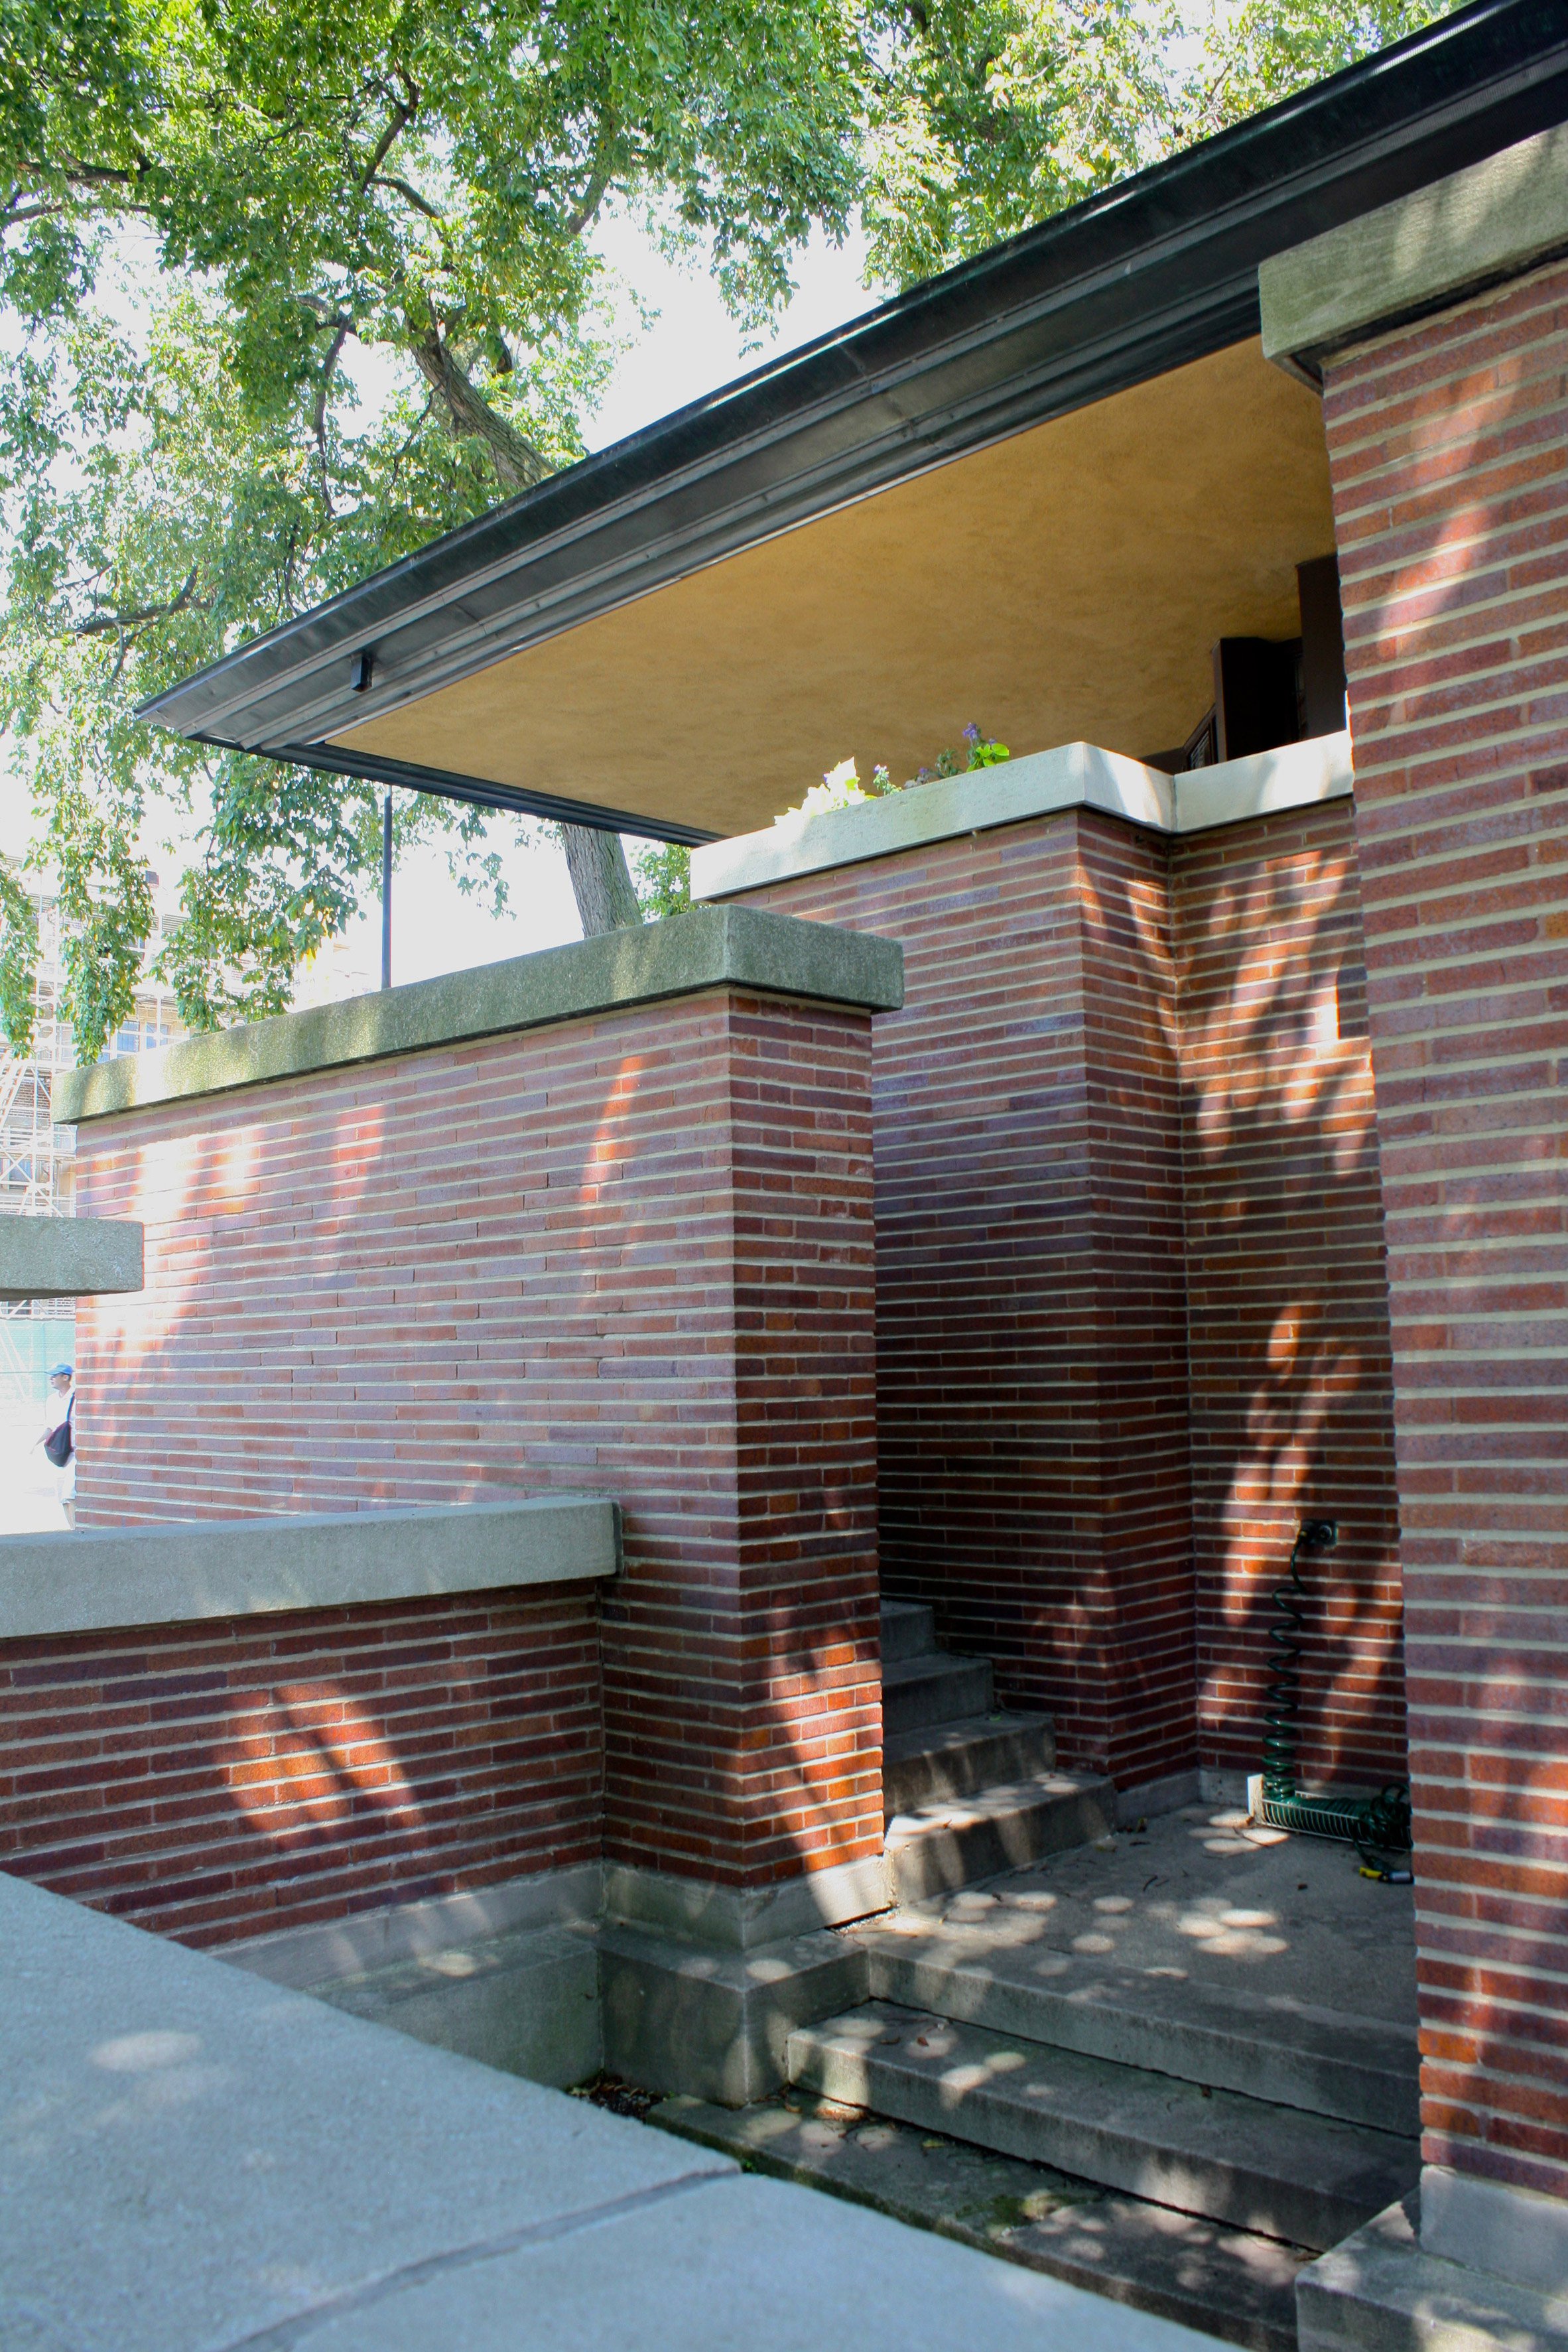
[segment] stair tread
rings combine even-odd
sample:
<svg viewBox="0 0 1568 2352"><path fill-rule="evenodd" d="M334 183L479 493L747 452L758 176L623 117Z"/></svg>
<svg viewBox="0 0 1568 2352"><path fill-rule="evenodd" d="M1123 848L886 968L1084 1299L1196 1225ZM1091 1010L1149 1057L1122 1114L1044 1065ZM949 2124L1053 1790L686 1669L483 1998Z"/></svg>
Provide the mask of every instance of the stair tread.
<svg viewBox="0 0 1568 2352"><path fill-rule="evenodd" d="M1052 1769L1009 1781L990 1783L970 1795L937 1798L891 1817L887 1825L886 1850L926 1832L1001 1818L1027 1806L1068 1803L1087 1793L1113 1794L1113 1783L1100 1776L1060 1772Z"/></svg>
<svg viewBox="0 0 1568 2352"><path fill-rule="evenodd" d="M910 1902L856 1931L868 1958L871 1994L986 2028L1400 2135L1417 2132L1419 2065L1409 1907L1403 1890L1368 1887L1340 1853L1282 1840L1253 1849L1200 1809L1088 1843L948 1895ZM933 1801L941 1791L913 1785L906 1807Z"/></svg>
<svg viewBox="0 0 1568 2352"><path fill-rule="evenodd" d="M894 1963L934 1958L935 1970L950 1979L962 2016L973 2016L972 2003L990 1986L1004 1984L1039 1996L1041 2007L1065 2005L1079 2017L1088 2012L1132 2015L1167 2025L1194 2023L1251 2046L1262 2043L1316 2051L1337 2046L1355 2066L1379 2065L1415 2082L1419 2067L1418 2030L1388 2020L1282 2000L1268 1994L1107 1967L1101 1962L1052 1951L1044 1957L991 1952L967 1956L951 1947L938 1957L929 1948L942 1941L940 1916L933 1903L879 1916L852 1929L858 1940ZM1044 2032L1038 2038L1059 2047Z"/></svg>
<svg viewBox="0 0 1568 2352"><path fill-rule="evenodd" d="M907 1658L888 1660L883 1664L883 1688L910 1685L963 1673L990 1672L990 1661L957 1656L936 1649Z"/></svg>
<svg viewBox="0 0 1568 2352"><path fill-rule="evenodd" d="M1173 2077L879 2000L791 2035L790 2076L834 2096L849 2096L851 2082L867 2105L910 2122L942 2116L941 2128L980 2144L1067 2164L1056 2147L1068 2149L1071 2168L1178 2210L1198 2211L1308 2244L1326 2245L1344 2233L1347 2212L1369 2216L1407 2191L1419 2168L1416 2144L1363 2126L1281 2107L1229 2090L1207 2090Z"/></svg>
<svg viewBox="0 0 1568 2352"><path fill-rule="evenodd" d="M946 1755L970 1745L1005 1736L1051 1735L1053 1728L1052 1717L1043 1714L994 1710L986 1714L950 1719L941 1723L887 1735L883 1746L884 1765L902 1762L917 1757Z"/></svg>

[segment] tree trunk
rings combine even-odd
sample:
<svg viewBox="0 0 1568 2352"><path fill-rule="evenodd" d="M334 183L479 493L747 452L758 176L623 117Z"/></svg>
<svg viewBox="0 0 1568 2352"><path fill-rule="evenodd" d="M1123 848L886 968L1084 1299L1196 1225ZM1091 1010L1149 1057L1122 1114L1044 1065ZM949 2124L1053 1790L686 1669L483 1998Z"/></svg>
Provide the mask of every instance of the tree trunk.
<svg viewBox="0 0 1568 2352"><path fill-rule="evenodd" d="M534 486L551 471L543 455L487 402L442 339L439 328L434 327L411 347L415 360L439 399L454 433L480 439L502 488L513 494ZM618 834L563 823L559 828L585 938L642 923L642 913Z"/></svg>
<svg viewBox="0 0 1568 2352"><path fill-rule="evenodd" d="M585 937L592 937L619 928L638 926L643 919L619 835L596 829L563 823L559 829Z"/></svg>

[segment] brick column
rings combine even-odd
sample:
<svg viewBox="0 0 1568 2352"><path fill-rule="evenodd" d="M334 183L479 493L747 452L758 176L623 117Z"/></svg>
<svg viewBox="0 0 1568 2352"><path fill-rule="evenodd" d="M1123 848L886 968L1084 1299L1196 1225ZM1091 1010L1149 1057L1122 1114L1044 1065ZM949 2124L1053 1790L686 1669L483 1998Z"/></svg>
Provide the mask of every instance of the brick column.
<svg viewBox="0 0 1568 2352"><path fill-rule="evenodd" d="M1163 845L1112 820L1074 810L806 876L752 894L753 902L897 939L906 950L907 1006L878 1024L876 1055L879 1448L884 1589L934 1604L942 1636L960 1651L994 1657L1004 1702L1052 1714L1063 1759L1137 1785L1195 1767L1179 1108Z"/></svg>
<svg viewBox="0 0 1568 2352"><path fill-rule="evenodd" d="M1388 1237L1417 1870L1424 2103L1427 2239L1458 2176L1479 2212L1495 2183L1568 2197L1568 268L1558 263L1406 329L1365 341L1329 365L1325 408L1345 607L1372 1038ZM1443 2251L1468 2242L1444 2221Z"/></svg>

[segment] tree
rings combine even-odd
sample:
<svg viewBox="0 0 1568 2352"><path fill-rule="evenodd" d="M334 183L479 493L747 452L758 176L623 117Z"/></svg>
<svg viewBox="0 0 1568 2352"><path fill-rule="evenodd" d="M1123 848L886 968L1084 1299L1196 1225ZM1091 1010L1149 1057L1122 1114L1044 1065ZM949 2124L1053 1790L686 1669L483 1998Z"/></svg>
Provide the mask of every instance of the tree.
<svg viewBox="0 0 1568 2352"><path fill-rule="evenodd" d="M877 60L862 202L875 279L888 288L906 288L1038 222L1134 171L1242 119L1445 15L1454 0L893 0L885 16L889 37Z"/></svg>
<svg viewBox="0 0 1568 2352"><path fill-rule="evenodd" d="M0 0L0 308L13 330L15 363L0 398L0 491L10 552L0 651L0 718L27 770L72 926L68 977L79 1051L89 1059L129 1009L152 908L139 839L161 801L201 822L203 855L183 883L183 921L163 954L185 1018L200 1025L280 1008L298 959L348 919L378 862L374 791L170 740L132 720L136 700L569 462L613 348L591 228L607 203L642 206L665 238L707 251L735 314L760 324L787 291L790 256L816 222L837 236L862 205L877 283L907 285L1438 13L1433 0L1242 0L1194 32L1161 0ZM586 928L637 919L633 885L616 838L567 827L567 856ZM0 882L0 1017L19 1044L29 1018L31 948ZM477 886L498 882L479 817L425 799L400 817L401 835L446 827ZM638 863L650 908L677 903L679 876ZM361 406L365 369L378 366L392 388Z"/></svg>
<svg viewBox="0 0 1568 2352"><path fill-rule="evenodd" d="M841 233L855 194L859 56L856 22L837 0L715 0L677 10L652 0L379 0L361 10L298 0L282 12L260 0L8 0L0 32L0 292L21 342L0 425L12 591L0 648L0 717L23 746L67 899L87 909L82 974L71 973L79 1044L89 1056L128 1007L149 904L135 841L151 794L212 800L205 860L188 879L169 966L186 1017L202 1022L276 1008L295 957L346 915L371 864L371 793L246 760L207 761L132 724L135 699L579 455L578 415L605 362L590 227L611 197L657 207L665 235L704 241L737 313L761 320L786 289L788 256L817 221ZM616 836L569 832L568 856L591 923L633 919L637 904ZM358 347L391 362L399 390L361 430L348 356ZM26 1020L16 940L0 957L0 1004L15 1037ZM129 244L142 264L115 293L112 274ZM128 326L126 308L152 298L152 315Z"/></svg>

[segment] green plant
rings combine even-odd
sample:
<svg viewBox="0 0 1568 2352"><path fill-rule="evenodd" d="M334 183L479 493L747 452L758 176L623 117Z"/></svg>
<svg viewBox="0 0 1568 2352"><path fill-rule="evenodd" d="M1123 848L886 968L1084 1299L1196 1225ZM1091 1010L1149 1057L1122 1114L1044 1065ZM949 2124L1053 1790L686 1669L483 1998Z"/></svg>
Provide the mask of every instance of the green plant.
<svg viewBox="0 0 1568 2352"><path fill-rule="evenodd" d="M675 843L643 842L633 852L631 861L634 884L646 919L659 919L686 912L690 907L690 848Z"/></svg>

